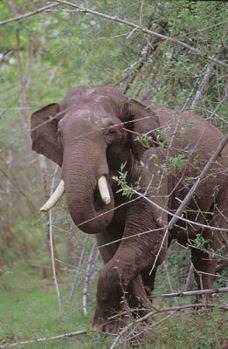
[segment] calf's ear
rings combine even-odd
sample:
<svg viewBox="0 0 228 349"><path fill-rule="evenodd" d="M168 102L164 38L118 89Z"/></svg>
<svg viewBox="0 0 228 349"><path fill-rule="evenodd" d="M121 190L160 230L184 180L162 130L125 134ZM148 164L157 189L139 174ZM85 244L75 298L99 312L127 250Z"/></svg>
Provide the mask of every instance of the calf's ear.
<svg viewBox="0 0 228 349"><path fill-rule="evenodd" d="M57 133L58 129L58 121L61 117L57 115L60 111L60 104L54 103L46 106L33 113L31 117L31 127L32 149L38 153L42 154L56 163L60 166L62 165L63 150L61 146L58 141Z"/></svg>

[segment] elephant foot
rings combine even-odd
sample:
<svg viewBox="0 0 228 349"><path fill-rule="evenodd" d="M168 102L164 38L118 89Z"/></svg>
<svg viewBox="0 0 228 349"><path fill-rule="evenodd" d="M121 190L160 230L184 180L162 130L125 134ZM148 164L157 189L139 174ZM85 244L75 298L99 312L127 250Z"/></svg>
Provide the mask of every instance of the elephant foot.
<svg viewBox="0 0 228 349"><path fill-rule="evenodd" d="M127 317L122 315L115 315L105 320L102 318L94 318L92 329L97 332L102 332L108 334L118 334L121 330L121 329L125 327L127 323Z"/></svg>
<svg viewBox="0 0 228 349"><path fill-rule="evenodd" d="M202 307L205 311L205 309L209 312L211 312L213 308L210 306L213 304L213 300L211 295L197 295L194 300L193 305L194 303L194 311L196 311L196 312L202 309Z"/></svg>

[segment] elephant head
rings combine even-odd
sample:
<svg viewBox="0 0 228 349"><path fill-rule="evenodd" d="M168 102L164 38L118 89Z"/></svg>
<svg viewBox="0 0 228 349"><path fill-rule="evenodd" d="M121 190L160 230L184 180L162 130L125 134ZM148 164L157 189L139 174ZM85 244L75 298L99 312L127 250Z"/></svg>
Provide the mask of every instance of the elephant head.
<svg viewBox="0 0 228 349"><path fill-rule="evenodd" d="M139 133L151 132L151 141L156 133L152 131L159 127L158 118L146 106L134 100L129 100L114 87L107 85L94 88L79 87L67 94L61 104L50 104L32 114L31 123L32 149L44 155L62 167L62 182L60 190L61 194L65 190L68 208L71 216L76 225L80 225L81 229L88 233L96 233L105 229L113 219L115 202L112 184L112 176L119 170L121 163L128 162L130 158L139 159L144 149L140 142L135 139ZM45 210L49 208L49 204L44 207Z"/></svg>

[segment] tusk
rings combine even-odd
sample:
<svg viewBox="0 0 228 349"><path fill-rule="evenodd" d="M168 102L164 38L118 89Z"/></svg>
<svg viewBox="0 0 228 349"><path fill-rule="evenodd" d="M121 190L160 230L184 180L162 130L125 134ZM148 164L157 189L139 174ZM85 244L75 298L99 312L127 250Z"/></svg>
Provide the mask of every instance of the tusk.
<svg viewBox="0 0 228 349"><path fill-rule="evenodd" d="M98 180L98 187L102 201L107 205L111 203L111 199L108 186L107 181L105 176L101 176Z"/></svg>
<svg viewBox="0 0 228 349"><path fill-rule="evenodd" d="M64 182L62 179L56 189L48 200L40 209L40 211L45 212L49 211L52 207L53 208L62 196L64 193Z"/></svg>

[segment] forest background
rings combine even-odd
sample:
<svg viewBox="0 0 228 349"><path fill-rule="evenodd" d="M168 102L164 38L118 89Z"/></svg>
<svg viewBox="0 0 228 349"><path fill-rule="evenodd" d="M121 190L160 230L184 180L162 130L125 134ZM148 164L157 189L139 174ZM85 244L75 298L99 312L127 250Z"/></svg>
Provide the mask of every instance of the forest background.
<svg viewBox="0 0 228 349"><path fill-rule="evenodd" d="M39 208L49 195L51 189L58 180L59 173L54 164L31 151L30 126L31 113L46 104L60 101L69 90L80 85L94 85L110 82L126 94L139 100L150 99L154 102L178 110L191 109L226 133L228 129L227 106L227 50L227 3L223 1L207 1L87 0L81 1L71 0L70 3L99 13L95 15L61 1L2 0L0 5L0 249L0 348L7 343L85 329L87 333L68 339L29 345L33 348L110 348L114 339L89 332L95 300L96 278L102 264L97 254L93 238L81 233L72 223L63 202L53 211L51 218L39 213ZM222 348L225 337L225 314L218 306L228 304L224 294L214 298L218 308L206 315L203 310L194 316L189 312L178 312L164 320L157 315L154 328L147 328L141 348L158 348L189 348L195 349ZM183 289L188 281L188 289L194 288L194 284L188 250L174 244L168 254L165 264L160 268L155 293L155 304L169 306L188 303L192 300L160 300L159 294ZM53 279L50 251L50 229L54 236L55 263L59 290L58 298ZM225 287L228 279L227 270L222 269L218 274L215 287ZM128 348L128 337L124 336L117 345ZM155 35L143 32L142 28L152 31ZM133 23L133 26L122 22L117 19ZM98 14L107 14L106 18Z"/></svg>

